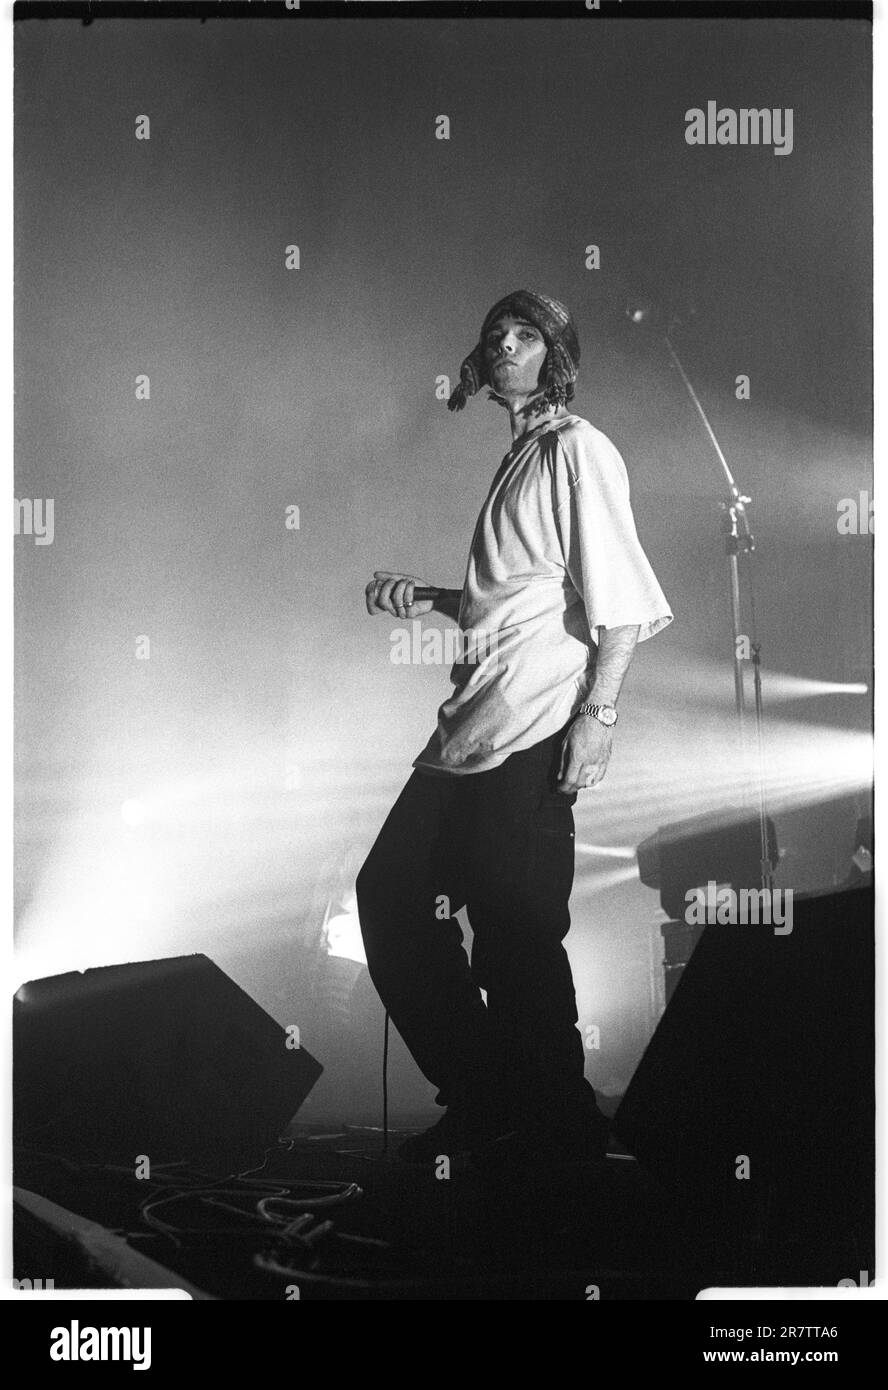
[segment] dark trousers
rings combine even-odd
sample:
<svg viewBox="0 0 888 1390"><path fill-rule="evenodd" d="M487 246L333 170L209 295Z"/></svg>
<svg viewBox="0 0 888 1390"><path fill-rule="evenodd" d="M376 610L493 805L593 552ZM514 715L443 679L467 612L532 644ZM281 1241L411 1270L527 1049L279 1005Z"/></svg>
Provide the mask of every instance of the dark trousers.
<svg viewBox="0 0 888 1390"><path fill-rule="evenodd" d="M592 1089L584 1079L584 1048L578 1028L574 986L563 942L570 925L568 902L574 874L574 795L556 792L555 780L563 730L486 772L442 777L414 770L385 823L357 879L358 907L370 976L394 1023L423 1073L439 1090L438 1100L484 1122L550 1130L554 1125L569 1129L600 1123ZM470 965L459 922L451 915L466 904L474 938Z"/></svg>

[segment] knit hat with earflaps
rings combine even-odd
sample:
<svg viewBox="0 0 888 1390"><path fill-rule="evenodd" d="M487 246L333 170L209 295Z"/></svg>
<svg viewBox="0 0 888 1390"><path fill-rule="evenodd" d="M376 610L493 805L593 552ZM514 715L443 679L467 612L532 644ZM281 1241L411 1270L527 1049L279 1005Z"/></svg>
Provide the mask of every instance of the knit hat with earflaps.
<svg viewBox="0 0 888 1390"><path fill-rule="evenodd" d="M459 382L448 400L449 410L463 410L468 398L489 382L484 352L484 340L489 327L505 314L531 322L542 333L548 349L541 371L544 388L542 396L534 405L534 413L541 413L550 407L566 404L574 395L573 385L578 373L580 350L576 326L569 310L562 303L535 291L526 289L514 292L497 302L485 317L478 343L461 365Z"/></svg>

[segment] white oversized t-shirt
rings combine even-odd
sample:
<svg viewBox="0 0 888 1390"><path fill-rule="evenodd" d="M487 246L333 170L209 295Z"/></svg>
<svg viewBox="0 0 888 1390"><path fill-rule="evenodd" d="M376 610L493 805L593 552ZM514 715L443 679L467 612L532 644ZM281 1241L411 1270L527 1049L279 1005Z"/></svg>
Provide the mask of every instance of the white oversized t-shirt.
<svg viewBox="0 0 888 1390"><path fill-rule="evenodd" d="M449 674L455 690L439 709L437 730L412 765L427 772L459 774L486 771L561 729L582 701L595 665L599 629L638 624L641 642L668 626L673 616L638 538L630 504L628 475L620 454L608 438L582 417L571 414L543 422L516 442L504 458L479 517L472 542L458 616L460 655Z"/></svg>

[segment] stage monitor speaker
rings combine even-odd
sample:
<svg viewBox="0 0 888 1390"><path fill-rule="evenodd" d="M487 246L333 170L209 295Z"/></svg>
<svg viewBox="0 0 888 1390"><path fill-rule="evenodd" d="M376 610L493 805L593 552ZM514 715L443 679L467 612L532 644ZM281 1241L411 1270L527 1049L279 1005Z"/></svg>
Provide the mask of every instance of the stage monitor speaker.
<svg viewBox="0 0 888 1390"><path fill-rule="evenodd" d="M278 1024L205 955L195 955L86 970L29 982L16 993L13 1012L13 1132L16 1143L100 1162L134 1163L138 1155L147 1155L154 1164L186 1159L221 1166L261 1163L264 1150L278 1138L321 1074L323 1067Z"/></svg>
<svg viewBox="0 0 888 1390"><path fill-rule="evenodd" d="M708 924L615 1115L613 1129L643 1166L685 1206L692 1228L698 1220L728 1248L758 1246L783 1262L788 1279L827 1284L874 1269L874 905L871 887L794 900L791 933L776 936L772 926Z"/></svg>

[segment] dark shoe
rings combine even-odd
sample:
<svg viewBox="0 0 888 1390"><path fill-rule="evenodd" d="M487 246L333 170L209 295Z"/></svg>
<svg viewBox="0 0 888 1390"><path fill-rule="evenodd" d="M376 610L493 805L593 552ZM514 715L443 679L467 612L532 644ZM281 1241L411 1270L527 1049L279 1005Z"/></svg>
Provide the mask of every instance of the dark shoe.
<svg viewBox="0 0 888 1390"><path fill-rule="evenodd" d="M470 1123L464 1111L450 1108L435 1124L425 1131L403 1141L397 1151L397 1157L402 1161L412 1164L432 1163L440 1156L446 1156L451 1159L461 1157L473 1150L494 1141L506 1133L506 1125L489 1119L479 1123Z"/></svg>
<svg viewBox="0 0 888 1390"><path fill-rule="evenodd" d="M541 1172L553 1166L578 1163L602 1166L606 1161L609 1133L606 1125L593 1124L578 1130L551 1130L544 1132L531 1128L520 1129L473 1149L471 1155L472 1164L482 1172L493 1174L512 1170L532 1170Z"/></svg>
<svg viewBox="0 0 888 1390"><path fill-rule="evenodd" d="M448 1109L438 1121L428 1129L403 1141L397 1149L397 1156L401 1161L412 1164L423 1164L433 1162L442 1154L452 1158L467 1152L469 1145L466 1120L463 1113L457 1110Z"/></svg>

